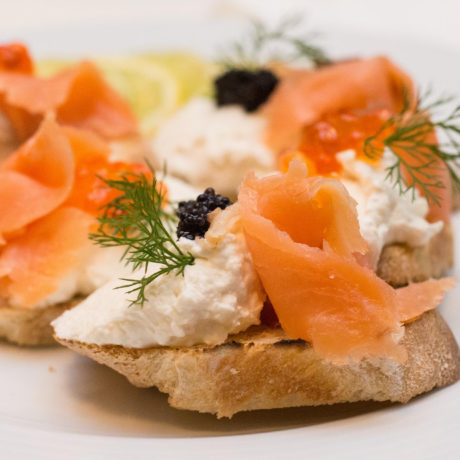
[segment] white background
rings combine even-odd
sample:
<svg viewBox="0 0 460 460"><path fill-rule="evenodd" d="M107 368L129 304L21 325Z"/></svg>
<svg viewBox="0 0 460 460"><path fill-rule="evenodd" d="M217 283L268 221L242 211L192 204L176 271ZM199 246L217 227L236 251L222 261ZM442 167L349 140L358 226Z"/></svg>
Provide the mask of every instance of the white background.
<svg viewBox="0 0 460 460"><path fill-rule="evenodd" d="M385 33L394 37L405 38L409 37L422 38L439 44L460 46L460 1L455 0L213 0L46 0L0 0L0 33L2 38L9 35L14 38L18 30L63 24L81 25L91 21L102 24L106 21L129 21L140 17L155 22L159 19L219 18L252 15L272 19L291 9L305 12L315 26L329 25L357 29L364 32Z"/></svg>

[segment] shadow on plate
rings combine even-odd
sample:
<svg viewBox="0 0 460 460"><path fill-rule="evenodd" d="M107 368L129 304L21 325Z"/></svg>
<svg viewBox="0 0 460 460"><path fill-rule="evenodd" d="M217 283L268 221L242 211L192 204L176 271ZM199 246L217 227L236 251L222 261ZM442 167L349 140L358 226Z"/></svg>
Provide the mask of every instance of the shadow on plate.
<svg viewBox="0 0 460 460"><path fill-rule="evenodd" d="M236 414L232 419L218 419L212 415L174 409L169 406L166 395L153 388L143 389L134 387L122 376L110 369L78 355L69 371L68 380L72 396L78 400L78 407L88 415L88 410L92 413L91 417L97 417L98 428L96 431L119 436L180 437L213 436L224 436L241 434L258 433L309 426L346 419L390 407L395 404L369 402L340 404L329 406L280 409L266 411L255 411Z"/></svg>

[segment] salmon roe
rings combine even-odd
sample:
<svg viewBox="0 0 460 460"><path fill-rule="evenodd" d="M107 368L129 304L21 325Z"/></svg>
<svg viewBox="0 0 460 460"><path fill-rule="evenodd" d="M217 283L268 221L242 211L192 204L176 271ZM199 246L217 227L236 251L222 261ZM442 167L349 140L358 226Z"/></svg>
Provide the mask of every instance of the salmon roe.
<svg viewBox="0 0 460 460"><path fill-rule="evenodd" d="M33 62L27 49L22 43L13 43L6 45L0 45L0 71L4 71L28 74L33 73Z"/></svg>
<svg viewBox="0 0 460 460"><path fill-rule="evenodd" d="M359 113L343 112L327 115L321 120L304 128L301 140L297 150L288 152L280 158L279 168L283 173L287 171L290 161L295 157L300 159L307 165L310 175L329 175L333 173L340 173L342 166L336 154L349 149L355 150L357 157L364 161L375 161L368 158L363 152L365 139L376 134L385 122L390 118L391 114L388 110L377 110L367 113Z"/></svg>
<svg viewBox="0 0 460 460"><path fill-rule="evenodd" d="M152 177L152 173L148 167L140 163L110 162L102 158L90 158L85 161L77 163L76 168L74 186L67 200L66 204L70 206L75 206L93 215L98 215L103 206L120 195L120 192L107 186L104 180L116 180L125 175L129 178L131 174L134 179L135 175L143 174L150 178Z"/></svg>

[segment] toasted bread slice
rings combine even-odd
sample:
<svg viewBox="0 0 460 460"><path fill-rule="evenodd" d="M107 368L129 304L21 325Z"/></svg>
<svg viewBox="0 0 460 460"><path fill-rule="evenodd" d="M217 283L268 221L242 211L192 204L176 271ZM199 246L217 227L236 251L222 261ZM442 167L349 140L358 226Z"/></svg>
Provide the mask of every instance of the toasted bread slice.
<svg viewBox="0 0 460 460"><path fill-rule="evenodd" d="M421 281L431 278L439 277L453 265L453 238L451 226L447 225L441 232L432 238L427 245L414 248L399 244L387 246L383 249L377 272L379 276L395 287L404 285L412 281ZM39 345L55 343L52 334L52 329L49 325L51 321L82 299L80 298L69 302L46 308L14 308L7 306L0 306L0 338L22 345Z"/></svg>
<svg viewBox="0 0 460 460"><path fill-rule="evenodd" d="M367 400L405 402L417 395L454 382L460 378L460 354L456 341L447 325L437 311L430 311L417 320L407 325L403 342L408 352L409 359L403 364L384 358L366 359L354 364L339 366L326 362L315 353L309 344L301 340L290 340L281 329L258 326L231 337L223 344L215 347L199 346L183 348L156 347L140 349L125 348L120 346L101 346L57 339L64 345L76 351L112 368L127 377L132 384L139 387L157 386L161 392L169 393L169 402L175 408L193 410L215 414L219 417L232 417L236 412L253 410L300 406L310 406Z"/></svg>
<svg viewBox="0 0 460 460"><path fill-rule="evenodd" d="M383 250L380 257L377 269L377 275L388 283L394 287L400 287L406 285L411 282L419 282L424 281L430 278L440 278L448 269L452 267L454 262L453 240L453 233L451 225L444 225L443 229L429 241L426 245L417 247L412 247L402 244L394 244L386 246Z"/></svg>
<svg viewBox="0 0 460 460"><path fill-rule="evenodd" d="M76 297L70 301L43 308L20 308L4 305L0 306L0 338L19 345L31 346L40 345L51 345L56 343L53 337L53 331L50 323L59 316L67 309L71 308L81 301L83 297Z"/></svg>
<svg viewBox="0 0 460 460"><path fill-rule="evenodd" d="M454 187L453 189L452 198L452 207L453 211L458 211L460 208L460 190L458 187Z"/></svg>

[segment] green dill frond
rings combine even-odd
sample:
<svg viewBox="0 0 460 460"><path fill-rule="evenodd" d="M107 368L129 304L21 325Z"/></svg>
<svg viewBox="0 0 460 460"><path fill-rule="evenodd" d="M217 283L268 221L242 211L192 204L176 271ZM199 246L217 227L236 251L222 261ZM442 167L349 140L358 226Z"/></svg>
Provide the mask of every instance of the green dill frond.
<svg viewBox="0 0 460 460"><path fill-rule="evenodd" d="M130 304L142 304L146 301L145 294L146 287L161 275L171 273L182 276L186 266L194 264L194 257L189 253L184 253L177 245L175 239L171 234L177 218L172 212L167 211L162 184L156 180L152 168L152 180L143 174L126 173L119 180L104 180L107 186L121 193L102 208L102 216L98 218L99 226L96 232L90 235L90 239L102 247L122 246L126 249L123 257L133 270L144 269L145 276L139 279L122 279L127 282L119 288L129 288L128 293L137 294ZM150 263L160 266L153 274L147 274Z"/></svg>
<svg viewBox="0 0 460 460"><path fill-rule="evenodd" d="M422 95L418 99L415 109L411 108L406 91L402 111L385 122L378 132L364 141L364 152L369 158L374 159L382 156L384 148L390 149L394 156L394 162L387 166L387 178L398 190L401 195L408 194L415 200L417 189L422 192L428 202L440 206L440 190L446 187L441 176L441 169L446 168L455 187L460 187L460 180L456 172L460 170L460 105L451 106L454 101L453 97L432 98L432 93L429 89ZM437 144L429 134L436 133L441 139Z"/></svg>
<svg viewBox="0 0 460 460"><path fill-rule="evenodd" d="M250 33L240 41L230 44L227 49L222 52L222 58L217 61L227 70L234 69L243 69L254 70L263 67L268 61L277 61L290 62L306 58L316 66L331 64L330 60L324 51L313 43L315 38L313 34L301 36L296 35L303 19L301 15L293 15L284 18L272 29L268 28L263 22L256 20L252 21Z"/></svg>

